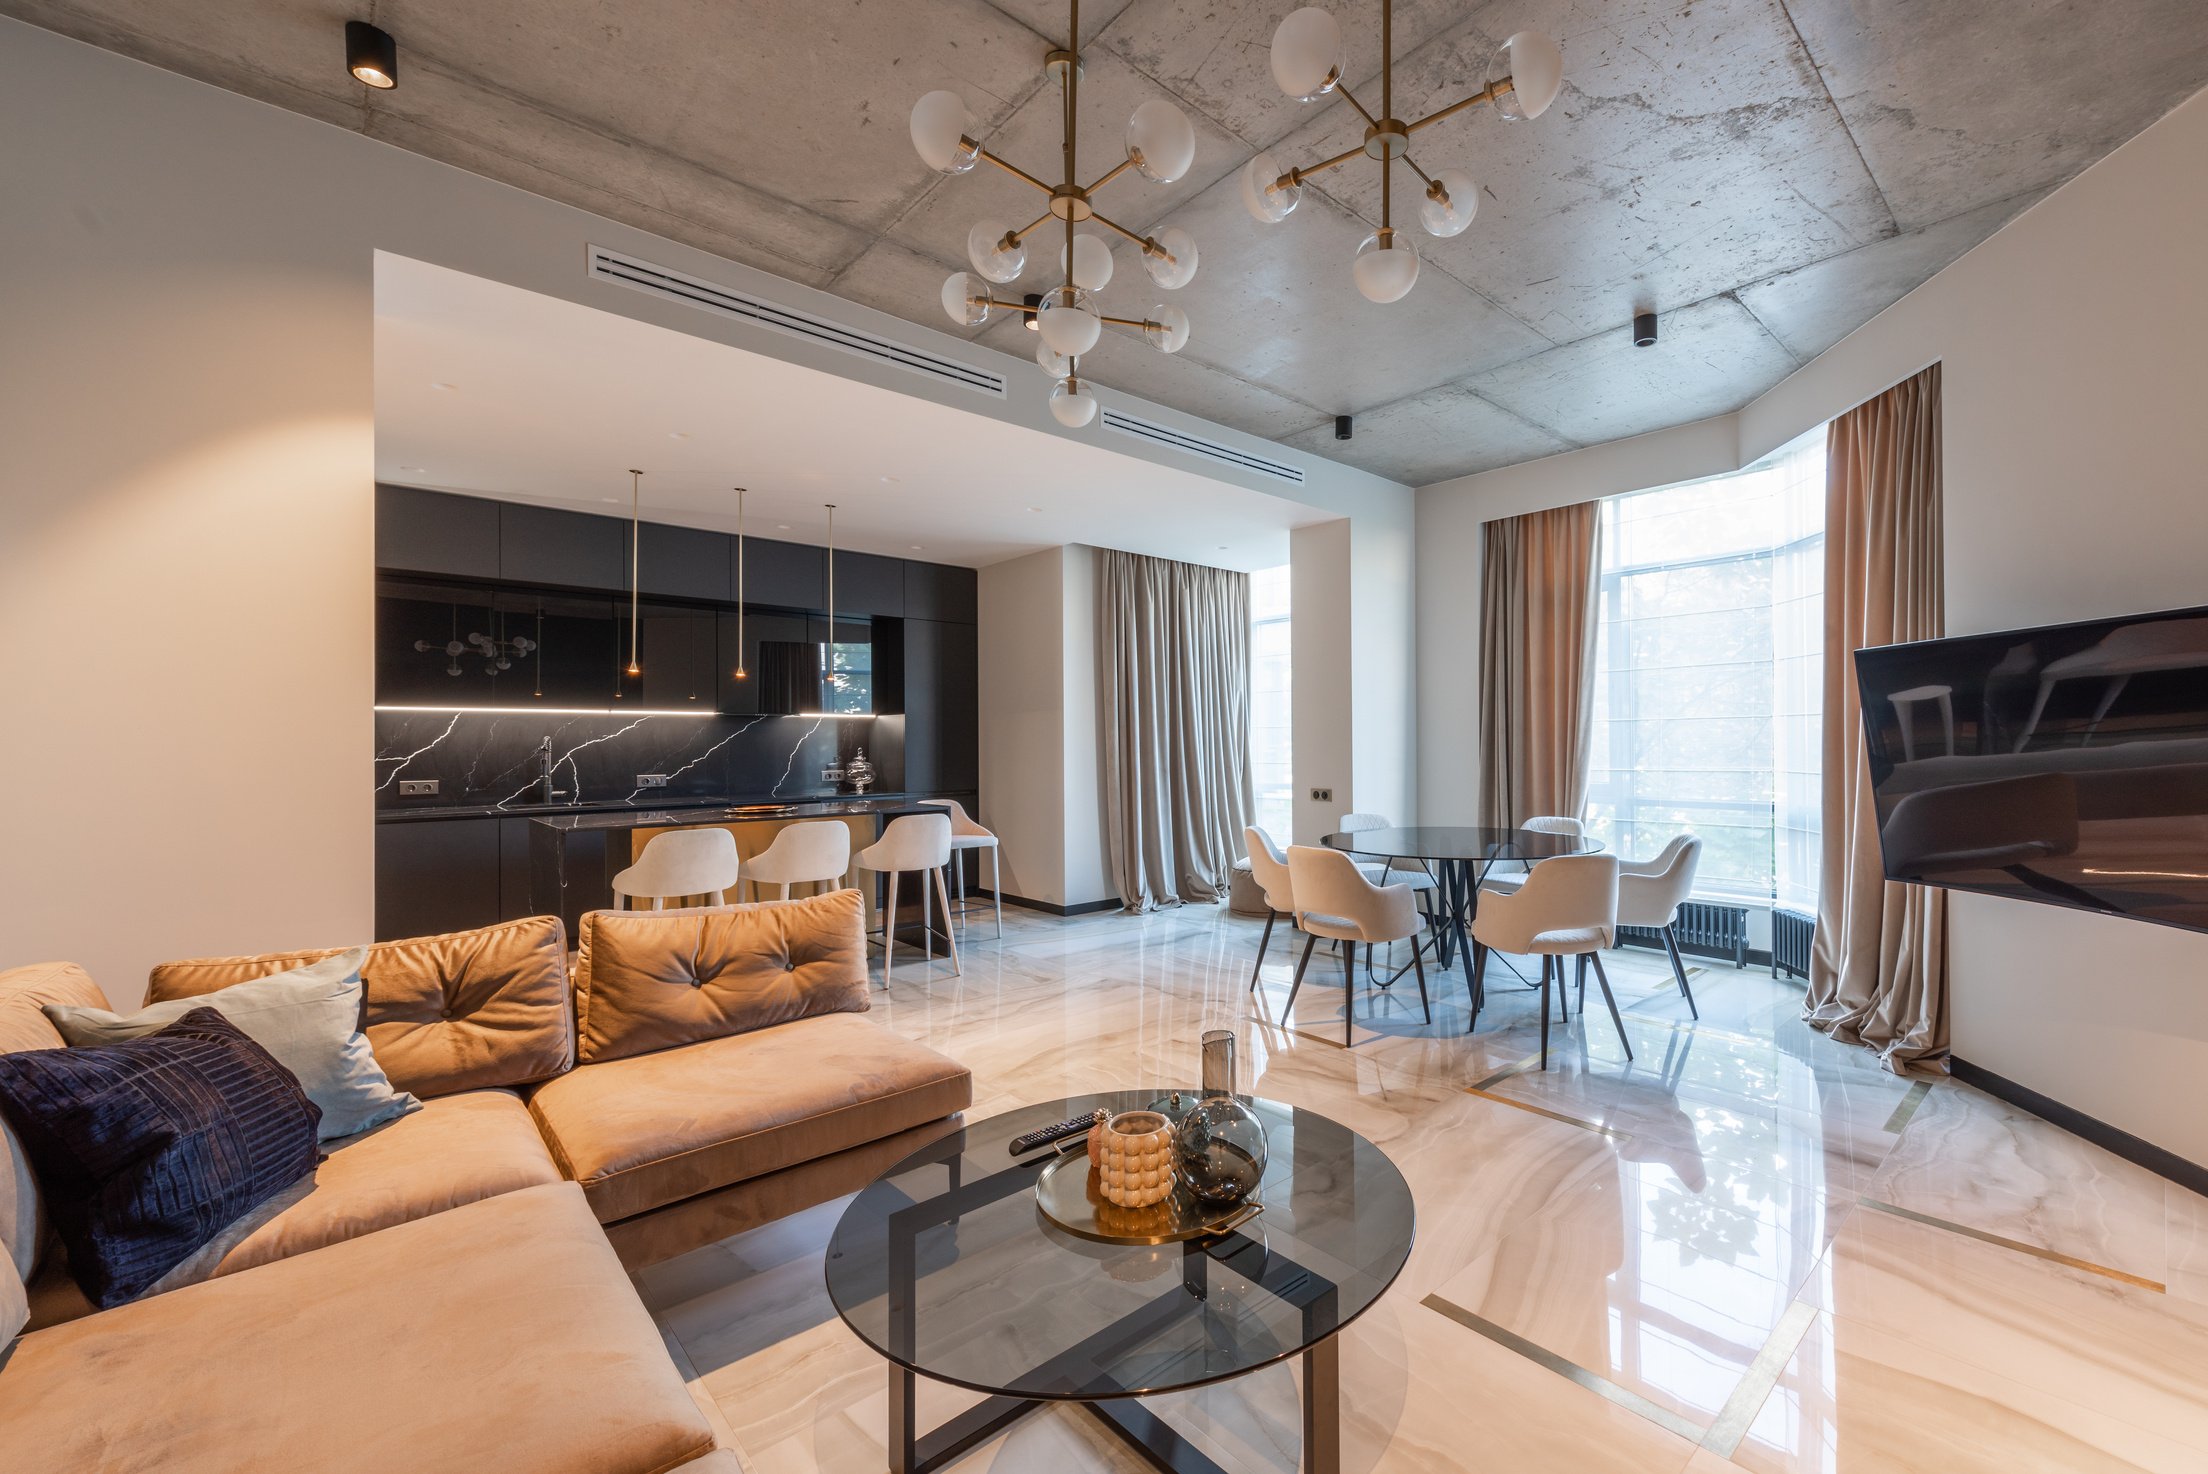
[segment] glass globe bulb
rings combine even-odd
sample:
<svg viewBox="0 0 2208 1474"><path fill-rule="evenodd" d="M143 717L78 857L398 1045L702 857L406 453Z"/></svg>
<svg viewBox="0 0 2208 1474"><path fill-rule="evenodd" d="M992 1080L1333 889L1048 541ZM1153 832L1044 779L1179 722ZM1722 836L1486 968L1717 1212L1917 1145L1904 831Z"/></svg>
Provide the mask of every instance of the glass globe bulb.
<svg viewBox="0 0 2208 1474"><path fill-rule="evenodd" d="M1073 360L1051 348L1048 343L1039 343L1034 356L1038 366L1053 378L1062 378L1072 372Z"/></svg>
<svg viewBox="0 0 2208 1474"><path fill-rule="evenodd" d="M1152 308L1143 328L1146 339L1160 351L1169 354L1178 352L1186 344L1190 331L1190 322L1186 312L1175 306L1159 305Z"/></svg>
<svg viewBox="0 0 2208 1474"><path fill-rule="evenodd" d="M960 174L970 171L978 161L979 147L968 147L964 141L972 126L972 118L962 99L954 92L938 90L927 93L915 105L910 116L910 134L916 151L929 167L943 173Z"/></svg>
<svg viewBox="0 0 2208 1474"><path fill-rule="evenodd" d="M1339 25L1328 12L1315 6L1296 10L1284 18L1276 30L1271 47L1271 65L1274 78L1285 94L1300 101L1312 101L1333 91L1339 81L1342 46Z"/></svg>
<svg viewBox="0 0 2208 1474"><path fill-rule="evenodd" d="M1391 243L1383 248L1378 232L1366 238L1359 248L1353 264L1353 275L1358 291L1370 301L1380 305L1398 301L1410 291L1418 276L1419 257L1400 231L1393 233Z"/></svg>
<svg viewBox="0 0 2208 1474"><path fill-rule="evenodd" d="M1026 257L1025 243L1016 243L1009 249L1003 248L1003 240L1010 229L999 221L985 220L976 224L969 234L967 244L969 260L977 273L992 282L1007 283L1016 279L1024 269Z"/></svg>
<svg viewBox="0 0 2208 1474"><path fill-rule="evenodd" d="M1179 108L1161 98L1143 102L1131 116L1125 137L1129 156L1138 172L1155 183L1173 183L1186 174L1194 160L1196 142L1192 125Z"/></svg>
<svg viewBox="0 0 2208 1474"><path fill-rule="evenodd" d="M1159 253L1145 252L1142 259L1145 270L1158 286L1170 290L1185 286L1193 277L1197 269L1199 257L1195 241L1187 231L1178 227L1167 227L1153 237L1160 249Z"/></svg>
<svg viewBox="0 0 2208 1474"><path fill-rule="evenodd" d="M989 284L972 273L959 272L947 277L940 292L941 303L948 317L959 327L976 327L988 322L991 310Z"/></svg>
<svg viewBox="0 0 2208 1474"><path fill-rule="evenodd" d="M1436 170L1432 179L1446 193L1446 203L1429 195L1420 203L1420 219L1426 230L1436 237L1448 238L1460 234L1472 224L1478 209L1478 187L1468 172L1455 169Z"/></svg>
<svg viewBox="0 0 2208 1474"><path fill-rule="evenodd" d="M1053 388L1049 401L1050 412L1059 423L1068 428L1083 428L1096 417L1098 402L1084 382L1068 375Z"/></svg>
<svg viewBox="0 0 2208 1474"><path fill-rule="evenodd" d="M1114 262L1109 248L1102 239L1086 232L1074 236L1072 268L1068 271L1065 246L1061 244L1058 252L1061 273L1069 277L1075 286L1086 291L1100 291L1109 283L1114 270Z"/></svg>
<svg viewBox="0 0 2208 1474"><path fill-rule="evenodd" d="M1077 290L1072 293L1073 300L1069 303L1063 290L1055 290L1046 294L1037 320L1040 334L1046 346L1071 358L1078 358L1093 348L1101 335L1102 321L1087 292Z"/></svg>
<svg viewBox="0 0 2208 1474"><path fill-rule="evenodd" d="M1513 86L1495 99L1496 111L1508 121L1523 121L1538 118L1557 97L1562 81L1562 58L1557 44L1547 36L1530 30L1513 34L1498 48L1488 74L1490 86L1508 78Z"/></svg>
<svg viewBox="0 0 2208 1474"><path fill-rule="evenodd" d="M1284 172L1270 152L1260 152L1244 167L1241 177L1241 195L1247 211L1260 223L1277 223L1294 210L1301 197L1302 187L1296 184L1281 185L1277 183Z"/></svg>

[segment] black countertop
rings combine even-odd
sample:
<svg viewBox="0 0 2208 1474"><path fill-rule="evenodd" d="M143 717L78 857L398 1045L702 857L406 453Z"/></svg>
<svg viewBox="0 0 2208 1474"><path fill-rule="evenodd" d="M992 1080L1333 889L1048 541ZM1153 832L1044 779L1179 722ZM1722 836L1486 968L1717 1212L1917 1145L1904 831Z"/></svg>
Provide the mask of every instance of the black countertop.
<svg viewBox="0 0 2208 1474"><path fill-rule="evenodd" d="M567 804L452 805L386 809L377 813L377 823L503 817L563 820L599 819L609 822L561 824L563 828L620 828L646 822L663 822L666 816L679 813L688 821L704 822L876 812L884 806L904 807L923 795L901 793L838 794L820 793L779 796L720 796L666 799L651 804L608 801Z"/></svg>

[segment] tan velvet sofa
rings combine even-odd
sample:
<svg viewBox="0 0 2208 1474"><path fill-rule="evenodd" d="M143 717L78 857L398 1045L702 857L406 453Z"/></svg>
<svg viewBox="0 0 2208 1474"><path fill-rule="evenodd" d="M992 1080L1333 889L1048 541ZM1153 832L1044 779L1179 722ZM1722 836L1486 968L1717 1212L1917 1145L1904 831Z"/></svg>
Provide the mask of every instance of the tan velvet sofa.
<svg viewBox="0 0 2208 1474"><path fill-rule="evenodd" d="M684 911L586 914L572 966L561 924L550 916L370 948L363 1029L392 1083L423 1098L423 1109L328 1149L310 1189L274 1205L223 1243L206 1281L94 1314L43 1237L34 1186L12 1137L0 1190L0 1333L10 1329L9 1297L27 1283L28 1328L0 1359L0 1442L10 1471L254 1468L240 1450L264 1447L283 1468L732 1472L623 1272L856 1189L906 1153L956 1127L972 1093L964 1068L859 1016L869 1007L861 897L848 891L804 900ZM108 1005L91 979L67 963L0 972L0 1051L62 1046L38 1006L47 1001ZM149 1001L188 997L326 957L329 950L164 963L150 977Z"/></svg>

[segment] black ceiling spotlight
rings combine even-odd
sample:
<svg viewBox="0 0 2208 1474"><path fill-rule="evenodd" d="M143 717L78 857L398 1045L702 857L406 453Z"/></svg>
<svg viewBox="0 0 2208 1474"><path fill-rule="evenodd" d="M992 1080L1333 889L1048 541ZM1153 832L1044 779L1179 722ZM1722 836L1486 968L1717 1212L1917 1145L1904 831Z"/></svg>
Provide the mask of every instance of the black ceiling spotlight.
<svg viewBox="0 0 2208 1474"><path fill-rule="evenodd" d="M1646 347L1655 345L1658 339L1657 313L1651 311L1636 313L1633 322L1633 340L1636 347Z"/></svg>
<svg viewBox="0 0 2208 1474"><path fill-rule="evenodd" d="M1340 441L1349 441L1352 437L1352 415L1342 414L1335 417L1334 432L1334 438Z"/></svg>
<svg viewBox="0 0 2208 1474"><path fill-rule="evenodd" d="M346 65L350 74L364 85L385 90L395 88L397 84L397 61L395 41L390 34L370 23L356 20L345 24Z"/></svg>
<svg viewBox="0 0 2208 1474"><path fill-rule="evenodd" d="M1038 293L1027 293L1022 300L1025 308L1024 325L1028 331L1039 332L1039 312L1042 302L1042 295Z"/></svg>

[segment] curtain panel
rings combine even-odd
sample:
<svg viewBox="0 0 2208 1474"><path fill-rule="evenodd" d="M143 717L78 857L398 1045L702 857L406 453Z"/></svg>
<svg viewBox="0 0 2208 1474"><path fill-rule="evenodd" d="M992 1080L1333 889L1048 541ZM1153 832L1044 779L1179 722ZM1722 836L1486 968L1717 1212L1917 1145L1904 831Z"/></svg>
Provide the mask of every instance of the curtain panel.
<svg viewBox="0 0 2208 1474"><path fill-rule="evenodd" d="M1511 828L1537 815L1580 816L1587 791L1599 570L1600 509L1590 502L1486 522L1483 529L1482 617L1480 659L1480 824Z"/></svg>
<svg viewBox="0 0 2208 1474"><path fill-rule="evenodd" d="M1828 430L1824 669L1823 838L1819 911L1805 1017L1835 1038L1869 1046L1897 1073L1916 1063L1943 1066L1949 1049L1945 891L1890 882L1884 878L1865 736L1852 655L1859 648L1933 638L1944 634L1943 542L1940 367L1936 365L1834 420Z"/></svg>
<svg viewBox="0 0 2208 1474"><path fill-rule="evenodd" d="M1249 581L1247 574L1099 548L1096 553L1100 785L1108 862L1124 905L1138 912L1181 901L1208 902L1225 896L1255 804L1250 760L1251 676Z"/></svg>

